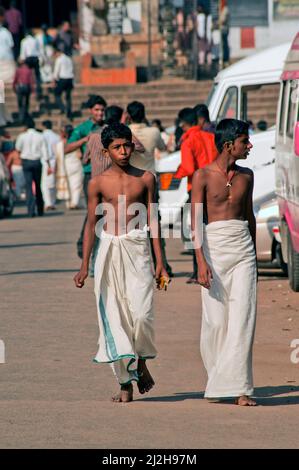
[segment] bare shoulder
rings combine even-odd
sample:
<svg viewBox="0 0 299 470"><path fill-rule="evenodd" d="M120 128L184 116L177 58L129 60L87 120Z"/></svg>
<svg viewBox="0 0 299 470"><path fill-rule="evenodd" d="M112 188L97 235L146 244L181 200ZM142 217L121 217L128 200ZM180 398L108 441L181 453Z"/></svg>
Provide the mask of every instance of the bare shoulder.
<svg viewBox="0 0 299 470"><path fill-rule="evenodd" d="M248 177L248 178L251 182L254 178L254 174L253 172L250 168L244 167L236 166L238 173Z"/></svg>
<svg viewBox="0 0 299 470"><path fill-rule="evenodd" d="M152 172L148 171L144 171L143 176L142 174L142 179L143 179L146 185L146 186L150 187L154 185L156 180L155 177L155 176Z"/></svg>
<svg viewBox="0 0 299 470"><path fill-rule="evenodd" d="M204 185L206 182L207 172L206 174L207 167L203 168L201 168L196 170L193 176L192 181L192 186L195 185Z"/></svg>
<svg viewBox="0 0 299 470"><path fill-rule="evenodd" d="M88 191L90 195L94 195L99 193L101 190L103 183L103 175L99 175L94 177L89 181L88 186Z"/></svg>

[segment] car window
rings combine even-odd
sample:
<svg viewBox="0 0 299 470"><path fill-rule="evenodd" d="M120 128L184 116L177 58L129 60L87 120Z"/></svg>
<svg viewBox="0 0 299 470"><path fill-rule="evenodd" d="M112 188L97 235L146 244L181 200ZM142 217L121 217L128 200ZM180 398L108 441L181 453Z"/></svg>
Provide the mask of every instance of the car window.
<svg viewBox="0 0 299 470"><path fill-rule="evenodd" d="M254 132L259 132L264 131L273 126L276 122L277 106L280 87L279 81L278 83L244 86L241 90L241 119L245 121L251 121L251 126Z"/></svg>
<svg viewBox="0 0 299 470"><path fill-rule="evenodd" d="M223 119L228 118L237 118L238 106L238 91L237 87L230 87L226 92L219 110L217 118L217 122L218 122Z"/></svg>
<svg viewBox="0 0 299 470"><path fill-rule="evenodd" d="M279 134L283 136L284 132L286 113L288 112L288 105L289 101L288 97L289 93L289 86L287 81L283 82L282 96L281 105L280 115L279 130Z"/></svg>
<svg viewBox="0 0 299 470"><path fill-rule="evenodd" d="M297 121L298 107L298 102L296 93L294 94L290 89L289 98L288 112L287 119L286 132L288 136L292 138L293 137L295 122Z"/></svg>

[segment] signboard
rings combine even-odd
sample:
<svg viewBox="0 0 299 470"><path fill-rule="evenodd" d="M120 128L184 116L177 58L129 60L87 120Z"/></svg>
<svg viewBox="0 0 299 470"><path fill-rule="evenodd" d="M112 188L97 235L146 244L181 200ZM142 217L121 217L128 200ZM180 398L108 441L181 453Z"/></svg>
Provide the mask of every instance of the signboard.
<svg viewBox="0 0 299 470"><path fill-rule="evenodd" d="M122 0L118 1L114 1L109 0L108 5L108 11L107 20L109 28L110 34L122 34L123 17L123 13L124 3Z"/></svg>
<svg viewBox="0 0 299 470"><path fill-rule="evenodd" d="M274 0L273 3L273 7L274 19L277 20L283 20L290 19L294 20L294 18L299 18L299 0Z"/></svg>

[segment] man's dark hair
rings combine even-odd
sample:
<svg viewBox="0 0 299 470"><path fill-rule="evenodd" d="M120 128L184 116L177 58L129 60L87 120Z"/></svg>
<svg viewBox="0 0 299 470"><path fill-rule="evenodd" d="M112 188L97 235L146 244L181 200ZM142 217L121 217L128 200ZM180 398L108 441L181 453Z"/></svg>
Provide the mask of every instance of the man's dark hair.
<svg viewBox="0 0 299 470"><path fill-rule="evenodd" d="M130 128L123 124L115 122L108 126L104 128L101 134L101 139L104 149L108 149L109 145L113 142L113 140L121 138L125 139L129 141L132 141L132 133L130 129Z"/></svg>
<svg viewBox="0 0 299 470"><path fill-rule="evenodd" d="M67 137L68 140L71 136L74 129L72 125L70 124L66 124L63 129Z"/></svg>
<svg viewBox="0 0 299 470"><path fill-rule="evenodd" d="M179 112L178 117L179 124L180 123L184 122L192 126L193 126L197 124L197 118L194 109L190 108L184 108Z"/></svg>
<svg viewBox="0 0 299 470"><path fill-rule="evenodd" d="M34 130L35 126L35 123L33 119L29 116L27 116L24 121L24 125L29 129L29 128L33 128Z"/></svg>
<svg viewBox="0 0 299 470"><path fill-rule="evenodd" d="M120 122L121 119L124 111L123 108L120 107L116 105L110 105L112 106L108 106L105 111L105 120L106 124L110 125L115 122Z"/></svg>
<svg viewBox="0 0 299 470"><path fill-rule="evenodd" d="M52 129L53 125L52 121L48 120L46 120L42 122L42 125L47 129Z"/></svg>
<svg viewBox="0 0 299 470"><path fill-rule="evenodd" d="M267 121L263 120L261 120L257 122L257 126L256 124L258 130L262 131L266 131L268 127L268 125Z"/></svg>
<svg viewBox="0 0 299 470"><path fill-rule="evenodd" d="M204 104L199 104L194 107L195 114L196 112L197 119L202 118L203 118L208 122L210 122L209 110L207 106Z"/></svg>
<svg viewBox="0 0 299 470"><path fill-rule="evenodd" d="M132 101L127 107L127 111L129 115L134 123L140 123L144 122L145 118L145 107L143 103L136 101Z"/></svg>
<svg viewBox="0 0 299 470"><path fill-rule="evenodd" d="M249 126L247 122L235 119L224 119L219 122L216 128L215 133L215 144L219 152L222 152L224 144L227 142L232 142L242 134L247 134L248 136L249 130Z"/></svg>
<svg viewBox="0 0 299 470"><path fill-rule="evenodd" d="M101 105L105 107L106 109L107 104L105 100L102 96L98 95L91 95L87 102L87 107L90 109L97 105Z"/></svg>

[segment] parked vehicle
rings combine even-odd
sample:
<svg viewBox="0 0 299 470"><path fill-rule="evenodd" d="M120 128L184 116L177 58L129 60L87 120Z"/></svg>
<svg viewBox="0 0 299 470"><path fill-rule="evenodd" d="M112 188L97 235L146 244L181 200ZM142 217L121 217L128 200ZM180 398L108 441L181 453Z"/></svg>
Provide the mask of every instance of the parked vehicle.
<svg viewBox="0 0 299 470"><path fill-rule="evenodd" d="M269 105L263 107L265 114L259 115L268 123L268 129L262 132L256 129L250 137L253 147L247 161L237 163L253 169L255 176L255 182L253 198L257 217L259 217L259 212L264 205L271 202L275 197L275 123L280 84L280 78L290 43L288 43L259 52L232 65L219 73L215 79L207 103L209 107L211 121L218 122L224 118L235 118L245 120L252 120L253 113L260 107L267 93L271 93L272 99ZM160 190L160 206L162 226L169 224L169 220L176 224L180 219L182 208L188 199L186 178L178 180L173 177L181 161L180 152L176 152L156 162L156 169L163 184ZM270 226L273 221L271 215L271 223L267 229L270 235L267 252L276 255L268 261L275 261L279 248L273 248L278 242ZM278 210L276 222L278 225ZM277 93L277 100L274 98ZM259 232L256 237L259 239Z"/></svg>
<svg viewBox="0 0 299 470"><path fill-rule="evenodd" d="M14 205L14 193L11 184L11 179L9 171L6 164L5 159L2 153L0 153L0 218L6 217L11 215L13 211Z"/></svg>
<svg viewBox="0 0 299 470"><path fill-rule="evenodd" d="M282 75L282 79L278 111L277 115L276 150L276 185L280 216L280 228L283 260L288 264L288 271L290 286L295 292L299 292L299 109L298 105L299 97L298 87L299 83L299 32L293 41L286 59Z"/></svg>

